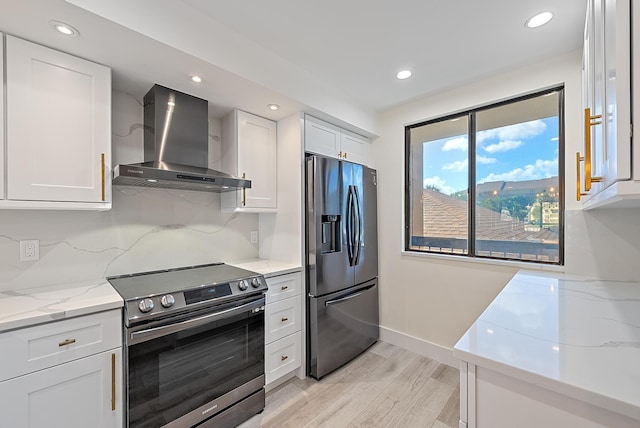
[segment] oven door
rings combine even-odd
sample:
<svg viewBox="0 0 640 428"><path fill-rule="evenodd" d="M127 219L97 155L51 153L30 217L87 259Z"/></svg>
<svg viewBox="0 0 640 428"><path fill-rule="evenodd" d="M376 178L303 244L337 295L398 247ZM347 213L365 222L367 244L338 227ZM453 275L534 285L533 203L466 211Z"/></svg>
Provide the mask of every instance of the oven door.
<svg viewBox="0 0 640 428"><path fill-rule="evenodd" d="M214 310L202 311L127 329L127 352L128 426L134 428L172 426L192 426L212 416L251 394L262 390L264 383L264 295L250 300L225 305Z"/></svg>

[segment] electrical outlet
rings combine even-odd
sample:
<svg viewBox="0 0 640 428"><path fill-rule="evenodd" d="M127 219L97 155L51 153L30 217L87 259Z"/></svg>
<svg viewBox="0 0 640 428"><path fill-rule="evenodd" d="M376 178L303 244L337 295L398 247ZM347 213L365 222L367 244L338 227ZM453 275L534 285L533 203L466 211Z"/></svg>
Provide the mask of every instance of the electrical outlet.
<svg viewBox="0 0 640 428"><path fill-rule="evenodd" d="M20 261L34 261L39 260L39 240L20 240Z"/></svg>
<svg viewBox="0 0 640 428"><path fill-rule="evenodd" d="M253 245L254 244L258 243L258 231L251 231L250 234L250 241Z"/></svg>

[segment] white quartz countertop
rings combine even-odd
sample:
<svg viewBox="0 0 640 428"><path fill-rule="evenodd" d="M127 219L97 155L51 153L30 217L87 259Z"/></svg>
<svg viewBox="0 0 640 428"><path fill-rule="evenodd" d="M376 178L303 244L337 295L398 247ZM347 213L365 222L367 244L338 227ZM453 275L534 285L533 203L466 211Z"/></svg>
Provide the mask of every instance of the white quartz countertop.
<svg viewBox="0 0 640 428"><path fill-rule="evenodd" d="M520 271L505 287L457 343L453 352L456 358L484 367L636 419L640 419L640 284L635 282L609 281L556 274Z"/></svg>
<svg viewBox="0 0 640 428"><path fill-rule="evenodd" d="M259 273L267 277L271 277L301 271L303 266L274 260L264 259L252 259L250 260L246 260L230 263L228 264L241 268Z"/></svg>
<svg viewBox="0 0 640 428"><path fill-rule="evenodd" d="M92 313L123 307L123 300L107 281L103 279L93 281L87 281L70 284L49 286L47 287L0 292L0 332Z"/></svg>

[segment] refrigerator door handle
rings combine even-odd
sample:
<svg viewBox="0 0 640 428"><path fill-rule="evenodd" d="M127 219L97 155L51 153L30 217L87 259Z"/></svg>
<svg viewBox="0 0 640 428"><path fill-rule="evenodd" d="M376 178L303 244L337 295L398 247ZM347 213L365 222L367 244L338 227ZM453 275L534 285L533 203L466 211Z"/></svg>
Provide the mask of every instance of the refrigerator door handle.
<svg viewBox="0 0 640 428"><path fill-rule="evenodd" d="M357 297L361 295L367 291L375 287L375 284L360 290L358 292L333 300L326 301L325 304L326 307L346 301Z"/></svg>
<svg viewBox="0 0 640 428"><path fill-rule="evenodd" d="M347 232L349 265L353 266L357 264L357 253L358 249L357 245L358 223L358 217L356 203L357 205L357 195L355 192L355 186L350 185L348 188L347 205Z"/></svg>
<svg viewBox="0 0 640 428"><path fill-rule="evenodd" d="M347 189L347 197L346 206L345 221L346 235L347 255L349 263L349 267L353 265L353 255L352 234L352 230L353 226L352 222L351 211L352 198L351 185Z"/></svg>
<svg viewBox="0 0 640 428"><path fill-rule="evenodd" d="M361 210L360 203L357 186L353 186L354 188L353 192L354 196L354 209L356 220L357 230L354 242L355 250L355 258L354 265L358 265L360 260L362 240L362 235L363 231Z"/></svg>

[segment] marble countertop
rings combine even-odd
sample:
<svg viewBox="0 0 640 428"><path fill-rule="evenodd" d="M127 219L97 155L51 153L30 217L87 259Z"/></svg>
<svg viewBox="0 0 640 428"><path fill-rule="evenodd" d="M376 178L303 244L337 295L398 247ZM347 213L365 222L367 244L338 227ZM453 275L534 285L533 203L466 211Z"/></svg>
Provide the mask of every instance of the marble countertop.
<svg viewBox="0 0 640 428"><path fill-rule="evenodd" d="M548 273L519 271L456 344L453 353L456 358L484 367L636 419L640 419L640 283L612 281Z"/></svg>
<svg viewBox="0 0 640 428"><path fill-rule="evenodd" d="M271 277L301 271L303 266L295 264L266 259L252 259L250 260L246 260L235 262L230 262L229 264L240 268L245 269L259 273L267 277Z"/></svg>
<svg viewBox="0 0 640 428"><path fill-rule="evenodd" d="M123 307L123 300L105 279L99 280L21 290L0 292L0 332L92 313Z"/></svg>

